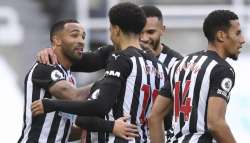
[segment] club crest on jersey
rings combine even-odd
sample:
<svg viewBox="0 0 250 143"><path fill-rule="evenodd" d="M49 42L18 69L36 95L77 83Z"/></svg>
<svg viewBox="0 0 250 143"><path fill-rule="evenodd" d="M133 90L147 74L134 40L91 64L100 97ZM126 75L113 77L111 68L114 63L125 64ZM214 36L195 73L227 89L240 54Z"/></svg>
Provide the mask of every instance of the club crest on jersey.
<svg viewBox="0 0 250 143"><path fill-rule="evenodd" d="M120 72L111 70L110 71L106 71L105 74L105 76L114 76L119 78L120 76Z"/></svg>
<svg viewBox="0 0 250 143"><path fill-rule="evenodd" d="M56 80L63 79L64 78L62 73L58 70L53 70L51 73L51 79L54 81L58 81Z"/></svg>
<svg viewBox="0 0 250 143"><path fill-rule="evenodd" d="M229 78L224 78L221 83L221 87L224 91L229 92L231 89L232 87L232 83L233 84L231 79Z"/></svg>
<svg viewBox="0 0 250 143"><path fill-rule="evenodd" d="M117 60L117 59L120 55L111 54L113 55L111 56L115 58L115 60Z"/></svg>

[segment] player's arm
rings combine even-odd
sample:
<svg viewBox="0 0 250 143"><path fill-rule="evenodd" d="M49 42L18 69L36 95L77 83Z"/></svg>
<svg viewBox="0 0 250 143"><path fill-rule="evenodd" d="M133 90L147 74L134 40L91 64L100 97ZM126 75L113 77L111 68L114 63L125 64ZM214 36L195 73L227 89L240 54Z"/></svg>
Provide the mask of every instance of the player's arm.
<svg viewBox="0 0 250 143"><path fill-rule="evenodd" d="M92 84L87 85L82 87L77 88L74 86L69 82L65 80L61 80L63 81L60 81L51 86L49 89L50 94L54 96L59 99L72 100L77 100L82 101L88 98L89 97L90 89L92 85Z"/></svg>
<svg viewBox="0 0 250 143"><path fill-rule="evenodd" d="M129 123L126 121L130 118L128 117L121 117L118 119L114 121L109 121L99 117L93 117L85 116L81 116L76 119L76 125L89 131L102 132L109 132L124 139L128 140L130 139L138 136L137 126Z"/></svg>
<svg viewBox="0 0 250 143"><path fill-rule="evenodd" d="M98 70L103 69L107 66L107 62L108 58L111 54L111 53L114 49L114 47L110 45L105 46L101 47L96 50L92 52L84 52L81 59L78 61L77 61L72 65L71 70L75 72L93 72Z"/></svg>
<svg viewBox="0 0 250 143"><path fill-rule="evenodd" d="M82 100L88 97L89 93L90 86L83 87L78 89L71 83L68 81L66 81L66 78L60 68L57 66L46 65L38 63L33 72L32 79L33 84L35 84L43 88L47 91L53 96L59 99L74 100Z"/></svg>
<svg viewBox="0 0 250 143"><path fill-rule="evenodd" d="M84 52L81 59L78 61L77 61L72 65L71 70L77 72L93 72L102 69L104 69L107 64L107 61L109 56L114 49L114 47L110 45L108 45L100 48L93 52ZM45 48L38 52L37 56L36 57L37 61L44 64L56 64L58 63L57 58L52 48Z"/></svg>
<svg viewBox="0 0 250 143"><path fill-rule="evenodd" d="M109 112L111 108L114 104L116 100L116 95L120 95L122 87L126 82L126 77L130 74L131 68L130 63L125 59L127 58L119 58L122 56L112 56L109 64L107 67L104 78L102 84L100 84L100 94L98 98L96 99L82 102L80 101L70 101L54 100L44 99L41 101L36 101L32 103L32 109L33 115L37 115L54 111L62 111L67 113L76 114L82 116L103 116Z"/></svg>
<svg viewBox="0 0 250 143"><path fill-rule="evenodd" d="M158 95L154 103L151 114L149 118L149 125L150 139L152 143L163 143L165 142L164 125L164 119L167 114L172 108L172 103L171 94L172 93L168 92L168 85L165 85L160 91L160 95Z"/></svg>
<svg viewBox="0 0 250 143"><path fill-rule="evenodd" d="M108 78L104 80L102 85L100 85L100 94L99 98L93 100L83 101L77 101L57 100L52 100L46 99L34 101L32 104L32 109L33 115L37 115L54 111L60 111L64 112L78 115L83 116L103 116L108 113L112 106L114 105L116 97L120 92L121 88L121 83L119 79L114 79Z"/></svg>
<svg viewBox="0 0 250 143"><path fill-rule="evenodd" d="M216 66L218 67L215 67L213 72L211 76L211 88L208 103L208 109L207 118L208 128L214 138L220 143L235 143L236 141L225 119L226 110L229 99L230 92L234 84L234 72L233 72L227 68L220 66Z"/></svg>

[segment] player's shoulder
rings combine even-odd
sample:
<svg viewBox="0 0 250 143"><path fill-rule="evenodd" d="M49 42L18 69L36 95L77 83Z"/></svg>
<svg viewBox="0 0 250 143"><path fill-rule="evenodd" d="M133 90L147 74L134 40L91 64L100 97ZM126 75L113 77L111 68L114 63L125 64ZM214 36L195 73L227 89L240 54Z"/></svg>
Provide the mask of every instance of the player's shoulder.
<svg viewBox="0 0 250 143"><path fill-rule="evenodd" d="M35 68L35 70L43 70L52 69L50 70L56 69L60 69L61 71L61 66L58 64L53 65L55 64L44 64L37 62L36 62L34 66Z"/></svg>
<svg viewBox="0 0 250 143"><path fill-rule="evenodd" d="M163 48L162 51L163 54L166 54L171 57L176 57L174 58L180 59L184 57L178 52L173 49L172 49L168 46L162 43Z"/></svg>
<svg viewBox="0 0 250 143"><path fill-rule="evenodd" d="M116 48L112 45L104 45L99 47L98 46L97 51L103 52L104 51L114 51L115 49Z"/></svg>
<svg viewBox="0 0 250 143"><path fill-rule="evenodd" d="M216 52L212 51L206 51L205 53L208 57L209 58L212 60L213 60L217 63L216 68L223 68L231 71L234 72L234 70L232 66L224 59L221 58Z"/></svg>

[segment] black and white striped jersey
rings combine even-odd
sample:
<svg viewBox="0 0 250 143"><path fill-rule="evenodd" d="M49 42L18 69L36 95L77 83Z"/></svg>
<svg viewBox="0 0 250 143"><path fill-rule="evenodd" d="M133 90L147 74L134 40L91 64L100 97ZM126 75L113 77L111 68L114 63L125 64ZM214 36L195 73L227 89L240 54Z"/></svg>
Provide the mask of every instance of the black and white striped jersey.
<svg viewBox="0 0 250 143"><path fill-rule="evenodd" d="M130 122L137 125L138 127L140 137L139 137L134 140L130 141L126 141L121 139L117 137L114 140L115 143L123 142L136 143L144 143L149 142L149 134L147 122L147 119L151 111L152 106L155 99L158 94L159 89L164 86L166 74L167 74L166 70L158 60L153 55L146 52L140 49L130 47L125 50L116 52L113 53L109 60L107 67L105 71L105 77L118 77L122 82L122 89L120 94L116 98L116 102L113 108L113 115L115 119L119 118L119 117L128 115L131 117Z"/></svg>
<svg viewBox="0 0 250 143"><path fill-rule="evenodd" d="M183 58L183 56L179 53L175 51L172 49L171 49L167 46L163 44L161 44L162 46L162 50L159 56L158 55L158 59L167 69L167 71L173 66L174 62L178 60Z"/></svg>
<svg viewBox="0 0 250 143"><path fill-rule="evenodd" d="M75 80L70 71L65 69L60 65L52 66L54 65L47 65L36 63L34 65L26 76L25 81L25 96L23 120L23 127L21 136L18 143L45 143L49 142L58 143L64 143L68 141L70 130L72 123L75 119L75 115L65 113L61 112L53 112L38 116L32 118L31 106L32 102L39 99L48 98L56 98L51 96L48 90L52 85L61 80L66 80L70 82L75 86Z"/></svg>
<svg viewBox="0 0 250 143"><path fill-rule="evenodd" d="M235 76L233 68L224 60L219 57L216 52L210 51L203 51L201 52L195 53L185 57L182 60L175 62L171 69L168 77L168 81L165 87L161 90L160 94L167 97L173 99L174 106L173 110L174 114L172 122L172 125L174 129L174 136L171 140L171 142L188 143L210 143L215 141L211 135L208 130L207 123L207 117L208 101L209 97L214 96L220 97L224 99L228 102L230 97L230 92L233 86L234 86Z"/></svg>
<svg viewBox="0 0 250 143"><path fill-rule="evenodd" d="M183 56L179 53L170 48L164 44L162 42L161 46L162 44L162 50L159 56L158 55L158 60L163 64L167 71L168 73L169 71L169 69L173 66L174 62L183 58ZM172 119L173 113L171 110L166 116L164 120L164 124L166 132L167 142L168 142L173 135L172 126Z"/></svg>

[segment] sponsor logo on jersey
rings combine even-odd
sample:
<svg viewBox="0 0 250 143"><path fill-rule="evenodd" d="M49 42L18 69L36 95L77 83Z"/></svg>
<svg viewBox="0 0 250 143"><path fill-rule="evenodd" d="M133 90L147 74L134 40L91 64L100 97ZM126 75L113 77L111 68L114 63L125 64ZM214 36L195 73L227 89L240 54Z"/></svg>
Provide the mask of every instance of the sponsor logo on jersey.
<svg viewBox="0 0 250 143"><path fill-rule="evenodd" d="M64 78L63 74L58 70L53 70L51 73L51 79L54 81L56 81Z"/></svg>
<svg viewBox="0 0 250 143"><path fill-rule="evenodd" d="M117 59L120 55L111 54L113 55L111 56L115 58L115 60L117 60Z"/></svg>
<svg viewBox="0 0 250 143"><path fill-rule="evenodd" d="M105 76L114 76L119 78L120 76L120 72L111 70L110 71L106 71L105 74Z"/></svg>

